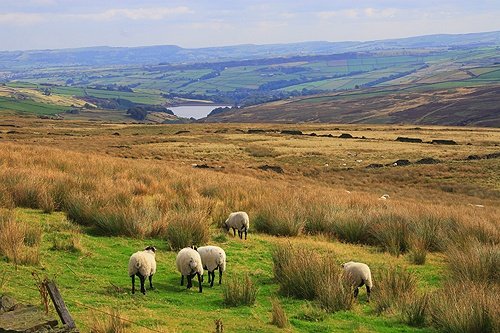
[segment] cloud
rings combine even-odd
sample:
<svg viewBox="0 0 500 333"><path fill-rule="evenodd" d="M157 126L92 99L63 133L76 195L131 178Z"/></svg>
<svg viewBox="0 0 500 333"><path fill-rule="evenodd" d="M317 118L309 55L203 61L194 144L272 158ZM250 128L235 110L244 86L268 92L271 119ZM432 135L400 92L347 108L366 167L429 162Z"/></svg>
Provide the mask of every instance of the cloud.
<svg viewBox="0 0 500 333"><path fill-rule="evenodd" d="M57 4L57 1L55 0L30 0L29 3L36 6L53 6Z"/></svg>
<svg viewBox="0 0 500 333"><path fill-rule="evenodd" d="M378 9L370 7L362 8L363 9L355 8L347 9L335 11L325 11L317 12L316 16L322 20L329 20L333 18L346 18L350 19L363 18L375 18L373 19L382 18L391 18L396 16L399 10L394 8L390 8Z"/></svg>
<svg viewBox="0 0 500 333"><path fill-rule="evenodd" d="M129 8L115 9L109 9L101 12L84 14L78 14L72 16L76 17L100 21L106 21L116 19L145 20L161 20L171 16L194 13L189 7L183 6L179 6L177 7L161 7L141 8L127 9Z"/></svg>
<svg viewBox="0 0 500 333"><path fill-rule="evenodd" d="M30 25L38 23L44 21L44 17L40 14L32 13L8 13L4 14L0 13L0 24L21 25Z"/></svg>

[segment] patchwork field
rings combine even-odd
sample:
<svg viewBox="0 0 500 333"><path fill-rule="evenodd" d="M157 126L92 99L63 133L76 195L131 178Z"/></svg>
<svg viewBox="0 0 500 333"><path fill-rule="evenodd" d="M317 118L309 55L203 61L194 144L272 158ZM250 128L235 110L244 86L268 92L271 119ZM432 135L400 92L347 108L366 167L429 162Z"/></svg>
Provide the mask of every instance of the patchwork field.
<svg viewBox="0 0 500 333"><path fill-rule="evenodd" d="M214 331L219 318L226 332L277 332L281 322L289 332L496 332L499 328L499 299L500 135L499 129L420 126L293 124L198 124L178 125L116 124L82 121L63 121L7 116L0 117L0 291L36 305L40 300L31 272L56 280L72 315L82 331L106 331L100 326L112 326L109 314L118 312L125 332L187 332ZM193 244L215 244L225 248L228 259L221 286L208 287L205 279L203 293L181 287L175 264L176 249ZM157 246L158 271L153 280L156 290L131 295L127 266L130 254L152 244ZM364 286L357 301L352 302L352 289L340 282L341 263L351 260L365 262L372 268L374 284L371 303L367 303ZM250 214L250 233L245 242L221 231L220 226L230 211L244 210ZM250 305L230 306L228 284L237 292L247 286L257 294L255 300L241 296L241 301ZM395 141L397 137L421 139L420 143ZM251 283L234 282L246 277ZM350 134L353 138L340 138L341 134ZM390 196L385 200L379 199L384 193Z"/></svg>

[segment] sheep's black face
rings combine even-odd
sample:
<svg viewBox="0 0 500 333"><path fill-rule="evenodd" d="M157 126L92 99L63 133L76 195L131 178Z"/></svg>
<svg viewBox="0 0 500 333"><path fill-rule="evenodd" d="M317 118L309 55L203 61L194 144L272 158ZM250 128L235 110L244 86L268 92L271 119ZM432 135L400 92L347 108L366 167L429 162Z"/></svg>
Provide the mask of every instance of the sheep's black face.
<svg viewBox="0 0 500 333"><path fill-rule="evenodd" d="M229 232L229 228L230 229L228 225L225 223L224 222L223 227L226 231L227 232Z"/></svg>
<svg viewBox="0 0 500 333"><path fill-rule="evenodd" d="M149 246L144 249L147 251L149 251L147 250L154 252L154 253L156 252L156 248L153 246Z"/></svg>

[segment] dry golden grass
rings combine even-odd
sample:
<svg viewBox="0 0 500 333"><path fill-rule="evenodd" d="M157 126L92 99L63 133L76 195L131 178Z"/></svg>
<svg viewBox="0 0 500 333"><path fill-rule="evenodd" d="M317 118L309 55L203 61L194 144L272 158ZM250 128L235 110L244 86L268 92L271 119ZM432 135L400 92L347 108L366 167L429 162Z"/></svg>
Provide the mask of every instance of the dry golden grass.
<svg viewBox="0 0 500 333"><path fill-rule="evenodd" d="M496 194L485 199L486 209L467 205L471 201L478 201L478 197L427 188L428 184L418 184L405 194L419 193L416 197L394 195L387 201L377 200L380 189L390 187L397 172L409 173L395 183L403 183L414 177L419 178L420 167L403 167L369 171L361 167L352 170L334 169L345 176L345 181L359 182L360 173L369 175L364 182L364 191L345 192L342 183L332 187L330 180L319 182L329 171L314 173L305 161L315 161L331 153L327 144L321 145L322 141L312 143L315 137L293 137L274 134L241 134L234 126L225 134L207 133L208 126L191 125L189 136L174 136L178 126L134 125L108 125L98 126L75 122L46 123L36 121L31 126L37 133L23 128L25 135L17 134L17 142L5 143L0 156L3 167L0 171L1 204L6 207L18 206L39 208L46 212L64 210L71 220L93 229L96 233L137 237L161 236L167 238L173 248L208 241L211 226L218 227L230 211L245 210L250 213L254 230L282 236L294 236L304 233L322 233L346 242L376 245L395 255L407 252L412 241L430 251L442 250L449 234L458 239L471 235L480 241L498 243L500 239L496 217L498 213ZM254 143L274 139L280 156L267 158L279 165L287 164L284 175L247 168L261 159L247 154L243 147L256 147ZM379 140L374 144L363 141L341 140L343 154L356 158L360 154L349 150L366 144L365 150L382 145L387 155L402 149L402 143ZM204 170L194 169L188 164L189 160L225 168ZM443 200L431 203L424 193L439 192ZM132 160L116 153L115 148L134 151ZM372 176L388 178L384 181L372 183ZM33 139L41 144L35 146L23 144ZM58 145L66 150L46 147L49 143ZM439 165L432 166L436 172L449 164ZM453 179L461 177L460 169L456 168ZM182 154L168 144L182 146ZM442 149L467 149L460 145ZM160 154L152 147L158 146L164 154ZM178 233L180 224L187 233ZM327 130L329 126L323 125L318 130ZM478 129L479 137L487 131ZM378 131L385 136L386 127ZM445 133L445 129L435 129L439 133ZM432 145L428 145L430 150L439 149ZM494 136L496 132L491 129L488 134ZM319 138L332 141L341 139ZM49 132L48 124L54 125ZM489 163L497 160L483 160Z"/></svg>
<svg viewBox="0 0 500 333"><path fill-rule="evenodd" d="M13 212L4 210L0 208L0 255L5 256L7 260L12 262L16 265L35 265L39 263L40 259L40 244L42 235L42 231L39 227L31 226L21 221L17 220Z"/></svg>
<svg viewBox="0 0 500 333"><path fill-rule="evenodd" d="M479 293L479 286L485 283L496 291L498 284L497 264L500 239L500 159L462 160L469 155L483 155L499 151L500 129L415 128L400 126L318 125L258 125L264 129L299 129L306 133L337 134L345 132L369 138L345 140L336 138L280 135L276 133L246 134L239 131L257 127L250 125L138 125L0 118L0 208L31 207L47 212L62 211L85 232L139 238L160 237L173 249L207 242L213 237L223 240L226 236L220 232L220 225L231 211L246 210L251 217L249 238L254 231L279 236L293 236L293 244L308 251L279 274L282 293L312 300L329 312L352 307L350 294L330 286L339 285L336 274L327 274L317 268L330 267L330 273L341 263L334 260L327 266L322 258L333 253L318 253L311 246L318 243L327 251L332 250L333 241L339 258L350 260L360 256L374 264L375 284L373 301L380 312L406 306L405 321L421 326L425 321L428 299L407 300L415 294L415 283L403 273L384 273L383 268L389 260L408 261L412 263L443 267L448 262L447 275L473 285L471 293ZM0 251L11 260L15 257L37 258L30 251L36 251L41 232L16 223L7 214L1 227L5 229L0 244L19 244ZM369 163L389 163L401 158L414 160L430 156L442 160L441 164L365 169ZM425 140L438 138L457 140L460 145L448 146L394 142L397 136L419 137ZM66 233L67 240L52 243L54 250L81 252L78 233ZM435 302L464 301L460 295L448 296L443 292ZM451 309L440 323L432 313L434 326L445 327L454 313ZM264 164L281 166L284 170L282 174L257 169ZM300 268L307 267L319 275L316 279ZM259 236L281 245L282 240L269 236ZM287 264L284 253L274 264ZM206 169L193 168L194 163L214 167ZM323 312L312 311L311 317L321 317ZM391 194L388 200L378 199L384 193ZM174 134L180 130L191 131L180 136ZM357 245L377 246L383 253L375 249ZM227 129L226 133L214 133L221 128ZM490 312L492 304L484 301ZM14 248L16 254L5 254ZM244 298L252 298L249 290Z"/></svg>

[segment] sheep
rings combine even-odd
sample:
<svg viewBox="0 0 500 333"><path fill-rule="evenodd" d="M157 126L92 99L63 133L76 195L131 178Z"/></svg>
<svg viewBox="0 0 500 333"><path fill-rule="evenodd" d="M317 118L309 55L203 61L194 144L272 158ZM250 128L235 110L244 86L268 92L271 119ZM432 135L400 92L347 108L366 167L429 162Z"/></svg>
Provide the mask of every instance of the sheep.
<svg viewBox="0 0 500 333"><path fill-rule="evenodd" d="M208 270L208 283L210 283L210 287L213 287L215 276L215 270L218 269L219 273L219 285L221 284L223 272L225 271L226 267L226 256L225 252L222 248L215 246L204 246L197 249L197 250L201 257L202 264L204 269Z"/></svg>
<svg viewBox="0 0 500 333"><path fill-rule="evenodd" d="M241 240L244 231L246 241L247 237L247 233L249 228L249 218L247 213L241 211L239 212L234 212L230 214L228 218L223 225L227 232L228 232L231 227L233 230L233 235L236 236L236 230L238 230L238 235Z"/></svg>
<svg viewBox="0 0 500 333"><path fill-rule="evenodd" d="M352 284L355 287L354 294L355 299L358 296L359 290L358 288L364 285L366 286L367 295L368 299L368 303L370 300L370 296L371 290L373 286L371 272L369 266L363 263L355 262L351 261L346 263L342 264L342 266L349 279L351 280Z"/></svg>
<svg viewBox="0 0 500 333"><path fill-rule="evenodd" d="M136 293L135 292L135 278L136 274L139 278L141 283L141 292L145 295L146 291L144 286L146 277L149 277L150 289L154 289L152 282L152 278L156 271L156 263L155 256L156 248L153 246L147 246L143 251L139 251L133 254L132 255L129 260L128 271L129 275L132 279L132 294Z"/></svg>
<svg viewBox="0 0 500 333"><path fill-rule="evenodd" d="M188 247L180 250L176 258L176 265L178 270L181 274L181 287L184 283L184 276L188 277L187 278L187 287L189 290L192 286L192 279L196 274L198 278L199 288L199 292L202 293L203 270L203 266L202 261L200 255L197 251L196 247Z"/></svg>

